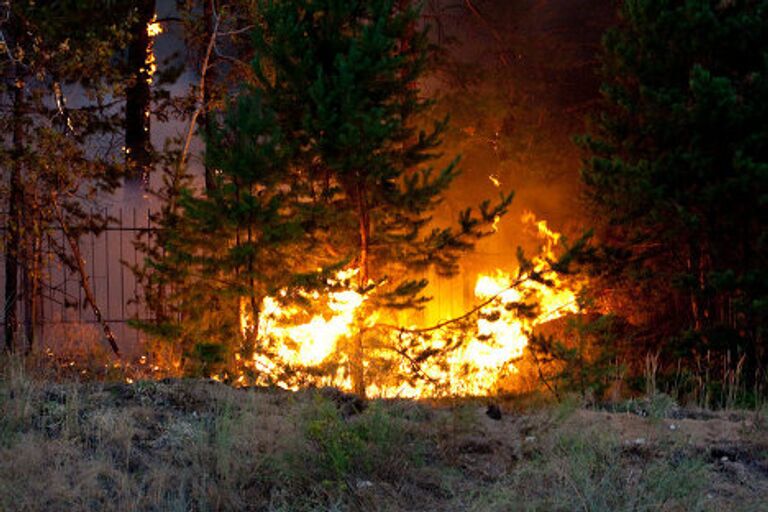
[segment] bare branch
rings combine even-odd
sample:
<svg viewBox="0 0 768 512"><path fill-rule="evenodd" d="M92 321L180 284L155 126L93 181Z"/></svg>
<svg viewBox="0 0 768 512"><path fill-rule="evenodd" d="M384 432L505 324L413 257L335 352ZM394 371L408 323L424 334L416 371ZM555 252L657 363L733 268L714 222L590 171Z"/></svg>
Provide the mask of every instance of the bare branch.
<svg viewBox="0 0 768 512"><path fill-rule="evenodd" d="M479 19L482 24L488 29L498 44L503 44L503 40L500 34L485 18L479 10L474 4L472 0L465 0L465 4L472 14ZM509 61L502 50L499 55L501 62L506 66L510 65Z"/></svg>
<svg viewBox="0 0 768 512"><path fill-rule="evenodd" d="M239 29L223 32L219 32L215 35L218 37L223 37L237 35L248 31L253 29L256 25L249 25Z"/></svg>
<svg viewBox="0 0 768 512"><path fill-rule="evenodd" d="M114 334L106 320L102 316L101 311L97 304L96 298L90 285L90 281L81 252L79 247L77 238L70 232L68 224L58 202L58 191L52 190L50 194L51 204L56 219L68 243L71 252L76 264L76 269L80 279L80 283L85 295L86 301L90 305L96 319L102 326L104 333L113 352L119 358L121 355Z"/></svg>
<svg viewBox="0 0 768 512"><path fill-rule="evenodd" d="M459 316L425 328L411 329L406 328L389 324L377 324L375 326L392 330L396 330L402 333L415 334L422 334L437 330L459 322L470 317L485 307L492 303L501 296L508 291L515 289L523 283L530 280L530 275L526 274L520 277L508 287L502 290L478 304L468 311Z"/></svg>
<svg viewBox="0 0 768 512"><path fill-rule="evenodd" d="M204 101L205 95L205 81L211 55L213 51L218 33L218 29L220 21L220 16L215 16L216 20L201 68L201 75L196 98L196 107L190 120L186 137L183 149L179 159L179 167L183 168L187 160L189 150L196 126L197 119L205 107Z"/></svg>

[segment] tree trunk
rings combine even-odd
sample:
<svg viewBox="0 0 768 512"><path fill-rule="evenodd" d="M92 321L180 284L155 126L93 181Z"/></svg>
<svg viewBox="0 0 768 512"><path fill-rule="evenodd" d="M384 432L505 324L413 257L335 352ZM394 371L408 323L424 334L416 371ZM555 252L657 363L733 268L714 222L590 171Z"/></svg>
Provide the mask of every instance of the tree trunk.
<svg viewBox="0 0 768 512"><path fill-rule="evenodd" d="M689 291L689 299L693 328L697 332L701 332L703 325L703 308L699 291L700 289L699 285L700 259L699 249L695 243L689 241L688 248L689 251L687 264L689 274L696 282Z"/></svg>
<svg viewBox="0 0 768 512"><path fill-rule="evenodd" d="M8 215L6 235L5 284L5 347L8 352L14 352L18 326L17 309L18 289L19 251L21 239L21 208L23 201L23 192L21 178L24 146L24 126L23 122L24 108L24 85L21 72L21 65L17 62L14 66L15 72L15 85L13 101L13 155L9 187L8 206Z"/></svg>
<svg viewBox="0 0 768 512"><path fill-rule="evenodd" d="M204 67L201 71L201 81L205 81L205 86L202 87L203 93L202 118L201 120L206 140L210 140L213 128L213 122L211 109L212 97L212 85L216 79L213 63L215 56L207 51L207 60ZM213 0L204 0L204 20L206 41L210 42L215 40L218 23L214 20L215 14ZM209 192L215 188L215 183L214 168L205 161L205 183L206 191Z"/></svg>
<svg viewBox="0 0 768 512"><path fill-rule="evenodd" d="M35 308L35 296L34 257L34 240L29 239L30 235L28 232L24 242L25 249L23 253L22 272L21 278L22 290L21 296L23 305L23 340L25 343L25 352L29 352L34 342L34 329L36 313ZM30 236L34 237L34 233Z"/></svg>
<svg viewBox="0 0 768 512"><path fill-rule="evenodd" d="M132 38L128 48L129 84L126 90L125 135L126 164L128 169L127 179L134 182L142 182L147 186L152 165L152 149L150 137L151 119L151 91L150 87L151 77L149 66L151 59L151 41L147 28L154 15L155 9L155 0L137 0L136 7L138 18L132 29Z"/></svg>
<svg viewBox="0 0 768 512"><path fill-rule="evenodd" d="M42 234L39 216L35 222L35 228L32 246L32 270L31 274L30 305L30 327L28 337L28 344L26 348L27 354L31 353L35 344L35 327L40 323L41 317L42 305L41 286L43 266L42 241Z"/></svg>
<svg viewBox="0 0 768 512"><path fill-rule="evenodd" d="M173 177L173 190L177 190L177 187L186 172L186 165L197 122L199 116L204 113L206 106L205 100L207 92L207 82L206 78L210 68L209 63L213 55L213 50L218 32L220 18L216 18L201 67L200 79L196 96L196 107L191 117L187 130L184 143L177 167ZM176 207L175 201L175 197L172 197L169 203L169 211L174 212Z"/></svg>
<svg viewBox="0 0 768 512"><path fill-rule="evenodd" d="M35 344L35 329L38 323L40 307L40 286L42 266L42 237L40 211L40 204L37 191L35 188L24 203L25 210L22 215L26 222L26 235L23 242L24 248L22 270L22 282L23 288L22 295L24 306L24 332L26 344L25 353L30 354Z"/></svg>
<svg viewBox="0 0 768 512"><path fill-rule="evenodd" d="M251 323L247 334L245 347L249 353L244 354L245 357L252 358L258 341L258 328L261 299L256 297L255 280L255 263L252 251L248 258L249 303L251 314ZM252 224L253 219L250 219L247 231L247 240L249 245L254 244Z"/></svg>
<svg viewBox="0 0 768 512"><path fill-rule="evenodd" d="M356 192L358 208L360 254L358 264L358 287L362 294L369 281L369 260L370 238L370 219L365 188L362 184L358 184ZM364 333L361 328L356 337L351 360L351 369L354 393L364 398L366 394L365 361Z"/></svg>

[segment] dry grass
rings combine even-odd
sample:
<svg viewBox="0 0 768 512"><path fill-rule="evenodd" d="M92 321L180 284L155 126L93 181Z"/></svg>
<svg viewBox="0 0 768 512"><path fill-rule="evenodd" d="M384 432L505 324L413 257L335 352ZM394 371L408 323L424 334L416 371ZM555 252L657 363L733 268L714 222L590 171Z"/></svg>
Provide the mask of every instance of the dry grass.
<svg viewBox="0 0 768 512"><path fill-rule="evenodd" d="M631 404L621 413L586 411L574 402L556 408L539 407L532 412L505 415L501 422L488 419L481 404L468 401L431 405L403 401L373 402L364 413L345 418L334 404L315 392L289 393L276 390L237 390L209 381L141 381L133 384L53 382L30 378L20 364L11 362L2 366L0 390L0 510L114 510L179 511L226 510L293 511L310 510L411 511L612 510L768 510L763 500L768 493L768 422L764 413L687 413L656 397L646 406L653 414L642 416L643 404Z"/></svg>

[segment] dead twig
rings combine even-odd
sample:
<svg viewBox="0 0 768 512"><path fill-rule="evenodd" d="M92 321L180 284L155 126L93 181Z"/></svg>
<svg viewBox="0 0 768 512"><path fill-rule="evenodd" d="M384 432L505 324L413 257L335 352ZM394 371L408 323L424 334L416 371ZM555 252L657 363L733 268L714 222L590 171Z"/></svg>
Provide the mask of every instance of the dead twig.
<svg viewBox="0 0 768 512"><path fill-rule="evenodd" d="M485 18L479 10L474 4L472 0L465 0L465 4L472 14L480 20L480 21L489 31L498 44L503 44L503 40L500 34ZM510 65L509 61L502 50L499 55L501 62L506 66Z"/></svg>

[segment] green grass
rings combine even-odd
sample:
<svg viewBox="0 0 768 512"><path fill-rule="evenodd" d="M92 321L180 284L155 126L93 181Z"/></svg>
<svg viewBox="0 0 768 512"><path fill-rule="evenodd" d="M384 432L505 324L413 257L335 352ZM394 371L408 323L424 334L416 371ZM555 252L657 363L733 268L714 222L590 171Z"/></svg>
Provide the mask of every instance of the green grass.
<svg viewBox="0 0 768 512"><path fill-rule="evenodd" d="M744 421L717 415L716 424L694 420L670 430L672 400L659 396L629 404L620 412L586 411L575 400L513 414L508 406L502 422L486 418L484 403L466 399L434 405L405 401L373 401L363 413L345 418L335 403L312 391L291 393L275 390L237 390L203 380L141 381L131 385L119 383L55 383L31 378L19 364L0 367L0 511L66 510L71 511L432 511L546 511L759 510L768 487L768 477L759 468L768 467L768 430L764 410L743 414ZM724 462L709 456L711 432L731 432L721 442L731 443L743 459Z"/></svg>
<svg viewBox="0 0 768 512"><path fill-rule="evenodd" d="M705 464L701 458L687 458L677 461L637 456L618 440L605 433L595 430L581 433L557 433L551 445L545 446L529 461L516 467L510 474L489 488L478 493L469 505L468 510L489 512L496 511L565 511L578 510L596 512L679 510L694 511L703 509L702 501L706 484Z"/></svg>

